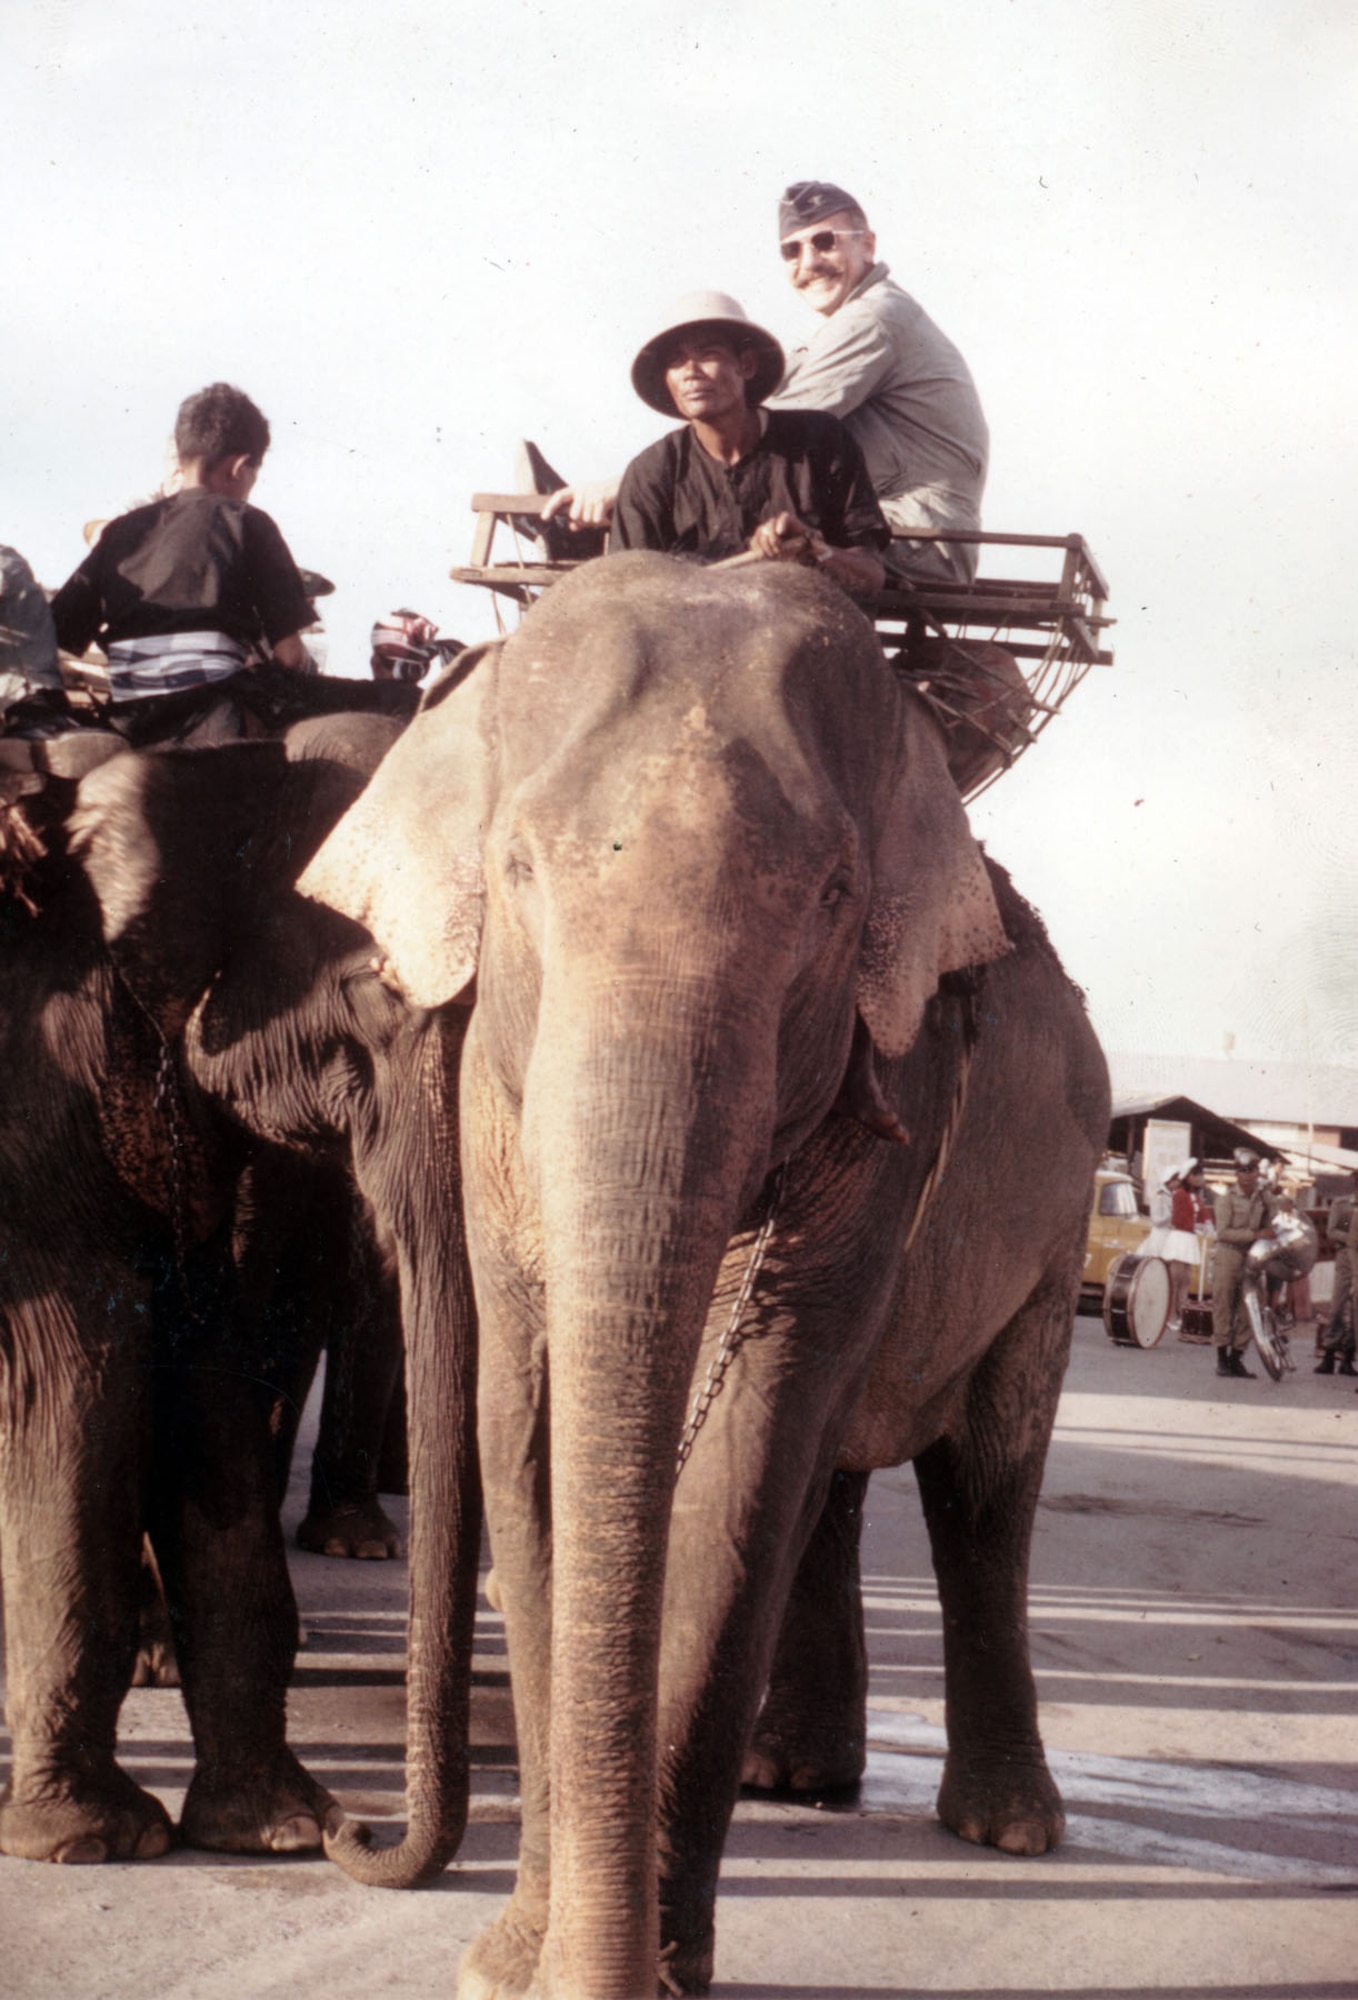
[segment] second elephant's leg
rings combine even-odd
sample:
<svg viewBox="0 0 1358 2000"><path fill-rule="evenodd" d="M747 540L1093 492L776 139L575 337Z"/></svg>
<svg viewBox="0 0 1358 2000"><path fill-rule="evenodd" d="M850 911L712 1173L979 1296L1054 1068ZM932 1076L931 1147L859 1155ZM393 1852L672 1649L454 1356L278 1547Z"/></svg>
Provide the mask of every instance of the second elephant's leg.
<svg viewBox="0 0 1358 2000"><path fill-rule="evenodd" d="M1040 1741L1028 1636L1028 1569L1031 1538L1042 1475L1071 1337L1073 1287L1058 1280L1034 1295L1008 1325L980 1364L969 1387L964 1420L956 1431L931 1446L914 1461L942 1604L948 1752L937 1808L945 1825L968 1840L1031 1856L1056 1846L1064 1830L1064 1811Z"/></svg>
<svg viewBox="0 0 1358 2000"><path fill-rule="evenodd" d="M12 1739L12 1772L0 1804L0 1853L67 1862L154 1858L171 1845L170 1821L159 1801L139 1788L115 1763L116 1722L136 1652L140 1517L146 1424L143 1391L145 1300L127 1271L86 1266L73 1246L61 1272L30 1273L22 1295L0 1303L0 1398L7 1412L0 1447L0 1552L7 1631L7 1713Z"/></svg>
<svg viewBox="0 0 1358 2000"><path fill-rule="evenodd" d="M354 1245L347 1298L333 1319L327 1347L325 1382L317 1443L313 1454L308 1512L296 1532L299 1547L331 1556L379 1559L401 1554L400 1534L379 1502L379 1472L393 1405L402 1394L402 1338L399 1291L394 1275L381 1268L375 1251L362 1239Z"/></svg>
<svg viewBox="0 0 1358 2000"><path fill-rule="evenodd" d="M169 1603L197 1762L181 1820L182 1837L192 1845L233 1852L290 1852L317 1848L333 1800L297 1761L286 1745L286 1693L296 1648L297 1618L279 1519L270 1392L250 1339L230 1323L214 1325L211 1304L232 1282L220 1267L194 1288L196 1316L174 1313L163 1331L151 1507L151 1532Z"/></svg>
<svg viewBox="0 0 1358 2000"><path fill-rule="evenodd" d="M821 1514L794 1579L764 1703L743 1768L743 1783L762 1789L784 1789L815 1794L858 1784L865 1766L868 1668L863 1619L859 1554L869 1473L834 1473Z"/></svg>

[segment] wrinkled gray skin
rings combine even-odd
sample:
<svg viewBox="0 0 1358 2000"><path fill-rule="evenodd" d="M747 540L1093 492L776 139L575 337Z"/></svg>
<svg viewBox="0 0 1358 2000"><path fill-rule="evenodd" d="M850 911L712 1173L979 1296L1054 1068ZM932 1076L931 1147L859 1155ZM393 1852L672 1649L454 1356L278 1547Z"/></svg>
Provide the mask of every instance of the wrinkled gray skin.
<svg viewBox="0 0 1358 2000"><path fill-rule="evenodd" d="M890 675L871 629L834 587L802 570L703 571L640 554L588 566L560 585L461 684L438 689L301 883L369 926L411 998L432 1005L478 977L462 1077L464 1176L480 1331L480 1442L493 1550L507 1621L522 1777L523 1825L518 1885L506 1912L464 1957L458 1993L631 2000L666 1991L708 1992L720 1851L789 1593L835 1472L915 1460L944 1607L949 1750L938 1810L959 1834L1030 1854L1057 1841L1063 1813L1041 1749L1026 1638L1026 1571L1033 1514L1070 1336L1091 1177L1107 1123L1107 1073L1079 1002L1032 916L974 848L933 724ZM680 1437L772 1209L772 1233L740 1325L742 1343L675 1485ZM908 1252L904 1241L941 1148L944 1172Z"/></svg>
<svg viewBox="0 0 1358 2000"><path fill-rule="evenodd" d="M404 1313L440 1326L423 1418L436 1429L444 1480L413 1570L432 1572L420 1600L464 1670L429 1699L441 1820L411 1830L430 1868L456 1849L466 1797L465 1705L479 1525L471 1306L457 1218L455 1085L460 1034L411 1011L376 975L366 934L294 893L294 875L396 733L376 717L334 716L299 725L286 745L242 744L201 751L118 755L83 780L76 804L46 825L50 854L33 879L38 915L6 905L0 999L8 1087L0 1123L0 1507L13 1771L0 1805L0 1852L69 1861L152 1858L170 1842L165 1811L115 1763L116 1717L136 1653L139 1541L148 1529L168 1598L197 1759L180 1829L190 1844L254 1853L314 1847L339 1813L285 1744L285 1696L298 1635L278 1517L278 1454L298 1398L288 1390L320 1275L349 1290L343 1190L352 1182L399 1268ZM172 1088L160 1087L161 1039L171 1051Z"/></svg>

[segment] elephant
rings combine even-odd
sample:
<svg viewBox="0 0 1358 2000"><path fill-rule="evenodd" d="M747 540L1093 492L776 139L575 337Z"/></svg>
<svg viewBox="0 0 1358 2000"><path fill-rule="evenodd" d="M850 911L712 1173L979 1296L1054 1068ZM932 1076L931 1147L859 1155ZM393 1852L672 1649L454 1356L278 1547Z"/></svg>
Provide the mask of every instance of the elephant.
<svg viewBox="0 0 1358 2000"><path fill-rule="evenodd" d="M428 693L420 713L299 880L301 890L366 927L411 1006L438 1008L475 988L460 1077L463 1189L479 1329L479 1443L492 1553L506 1620L521 1771L522 1831L517 1885L507 1908L462 1958L461 2000L531 1994L609 2000L710 1990L719 1858L785 1612L836 1567L816 1529L837 1478L913 1460L931 1540L945 1629L948 1749L938 1813L959 1835L1030 1854L1057 1842L1063 1811L1042 1750L1027 1640L1027 1569L1034 1510L1069 1346L1091 1183L1108 1122L1108 1073L1084 1010L1034 914L973 841L934 720L888 666L870 624L826 578L785 566L701 568L649 553L584 564L533 605L516 631ZM412 1520L437 1503L413 1470ZM412 1410L428 1359L410 1349ZM411 1769L412 1811L431 1781Z"/></svg>
<svg viewBox="0 0 1358 2000"><path fill-rule="evenodd" d="M279 1472L308 1368L320 1227L342 1306L356 1199L399 1275L402 1313L439 1319L447 1393L427 1401L426 1419L464 1450L411 1568L432 1563L440 1579L421 1600L469 1664L480 1514L471 1421L475 1363L469 1285L443 1185L455 1152L458 1033L436 1033L381 981L365 933L295 894L296 873L400 730L381 716L342 713L297 723L281 741L119 755L25 803L45 853L29 866L24 895L0 903L0 1045L8 1079L0 1137L0 1503L12 1773L0 1803L0 1853L68 1861L155 1858L173 1838L165 1810L116 1764L116 1719L137 1649L138 1552L145 1527L165 1586L197 1758L178 1831L187 1843L226 1851L287 1852L317 1847L339 1809L287 1748L285 1707L298 1629L279 1523ZM454 1713L436 1762L443 1798L466 1792L465 1718ZM426 1187L440 1214L441 1252L415 1270L409 1250ZM440 1822L427 1838L446 1857L461 1835ZM471 1575L459 1598L443 1580Z"/></svg>

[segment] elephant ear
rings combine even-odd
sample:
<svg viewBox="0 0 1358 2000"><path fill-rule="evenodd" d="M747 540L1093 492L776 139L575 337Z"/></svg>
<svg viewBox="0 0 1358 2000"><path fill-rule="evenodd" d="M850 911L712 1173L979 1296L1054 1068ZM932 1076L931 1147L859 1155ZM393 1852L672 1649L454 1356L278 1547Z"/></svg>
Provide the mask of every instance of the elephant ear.
<svg viewBox="0 0 1358 2000"><path fill-rule="evenodd" d="M276 743L247 742L199 750L131 752L114 755L83 777L67 821L68 842L98 901L103 936L127 984L166 1034L176 1032L220 967L279 869L280 842L277 815L286 769L283 747Z"/></svg>
<svg viewBox="0 0 1358 2000"><path fill-rule="evenodd" d="M430 689L415 718L384 759L363 793L325 840L297 883L301 893L359 922L370 932L385 958L384 971L416 1006L434 1007L458 997L476 972L485 901L483 843L491 809L494 712L500 640L458 654L443 679Z"/></svg>
<svg viewBox="0 0 1358 2000"><path fill-rule="evenodd" d="M878 822L871 897L860 950L857 1005L879 1052L888 1059L903 1055L915 1039L926 1006L944 974L993 961L1011 951L980 849L971 833L961 798L948 772L938 729L912 696L905 697L900 754Z"/></svg>

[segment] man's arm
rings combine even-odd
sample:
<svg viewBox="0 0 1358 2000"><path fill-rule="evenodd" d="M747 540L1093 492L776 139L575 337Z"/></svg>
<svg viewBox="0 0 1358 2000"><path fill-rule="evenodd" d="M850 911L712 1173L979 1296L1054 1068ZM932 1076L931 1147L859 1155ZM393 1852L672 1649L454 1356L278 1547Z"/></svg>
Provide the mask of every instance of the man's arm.
<svg viewBox="0 0 1358 2000"><path fill-rule="evenodd" d="M823 410L842 419L865 401L895 365L895 351L886 331L874 316L848 305L830 317L809 347L794 354L780 389L767 400L770 407Z"/></svg>
<svg viewBox="0 0 1358 2000"><path fill-rule="evenodd" d="M664 467L651 463L652 453L648 452L631 461L621 479L612 511L608 549L609 554L627 550L650 550L666 552L673 548L675 538L672 498Z"/></svg>
<svg viewBox="0 0 1358 2000"><path fill-rule="evenodd" d="M57 592L50 606L59 647L78 658L97 637L102 621L102 597L94 576L95 552L91 553Z"/></svg>
<svg viewBox="0 0 1358 2000"><path fill-rule="evenodd" d="M251 585L260 620L276 663L287 668L300 668L306 660L305 646L300 634L303 627L312 622L312 612L298 568L278 527L267 513L252 507L247 510L244 536Z"/></svg>
<svg viewBox="0 0 1358 2000"><path fill-rule="evenodd" d="M542 511L542 520L552 519L564 512L571 530L609 526L620 488L619 478L615 478L583 483L560 489L551 495Z"/></svg>

